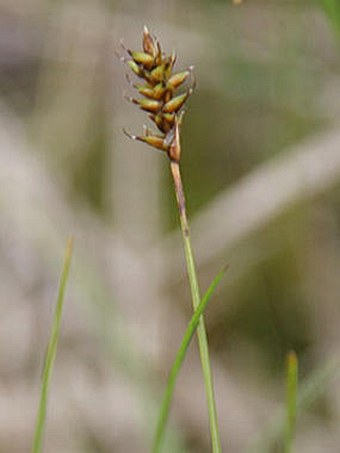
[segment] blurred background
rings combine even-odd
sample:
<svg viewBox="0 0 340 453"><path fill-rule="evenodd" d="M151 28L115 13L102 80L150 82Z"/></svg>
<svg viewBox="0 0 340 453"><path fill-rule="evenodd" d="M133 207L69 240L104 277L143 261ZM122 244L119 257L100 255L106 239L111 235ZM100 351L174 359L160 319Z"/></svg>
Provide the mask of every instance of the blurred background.
<svg viewBox="0 0 340 453"><path fill-rule="evenodd" d="M52 318L64 249L68 235L75 235L75 253L66 299L61 336L49 402L45 447L46 453L148 452L166 377L192 311L175 202L167 159L147 146L127 139L122 133L122 127L139 134L147 117L123 98L131 90L125 78L126 69L115 53L121 53L120 40L133 49L140 49L144 23L159 38L165 50L178 52L178 69L194 65L198 87L189 102L183 126L183 174L202 291L226 262L231 267L206 312L224 452L282 452L280 415L285 399L285 363L287 351L296 350L300 365L300 389L308 401L299 415L296 451L312 453L340 451L340 395L336 378L339 370L340 332L340 59L340 6L336 0L245 0L237 5L227 0L131 0L93 1L2 0L0 7L0 290L0 451L18 453L30 451L39 396L41 371ZM178 380L164 452L210 452L205 398L197 347L194 340Z"/></svg>

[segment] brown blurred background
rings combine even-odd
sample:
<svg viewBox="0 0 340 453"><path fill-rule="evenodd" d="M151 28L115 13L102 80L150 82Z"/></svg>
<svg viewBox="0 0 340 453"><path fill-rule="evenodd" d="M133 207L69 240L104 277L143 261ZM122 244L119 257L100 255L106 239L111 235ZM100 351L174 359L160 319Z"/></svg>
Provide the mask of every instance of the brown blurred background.
<svg viewBox="0 0 340 453"><path fill-rule="evenodd" d="M159 37L164 49L178 52L178 69L194 64L197 88L188 105L183 127L183 171L202 290L227 261L231 268L206 312L224 452L280 451L280 424L267 428L285 402L285 356L293 348L299 356L301 391L306 389L304 382L312 377L314 383L309 406L299 414L296 452L340 452L340 395L336 378L340 345L340 69L339 50L340 12L323 9L329 0L245 0L237 6L226 0L98 1L2 0L0 7L0 290L0 452L30 452L39 395L41 370L53 312L64 247L69 233L75 235L75 250L49 404L45 446L46 453L149 452L156 415L168 371L192 311L175 204L166 158L148 147L128 140L122 133L122 126L139 133L146 116L124 100L124 94L130 90L125 78L126 69L116 56L122 37L126 46L139 49L144 23ZM210 449L205 399L197 348L193 342L176 388L165 452L206 452Z"/></svg>

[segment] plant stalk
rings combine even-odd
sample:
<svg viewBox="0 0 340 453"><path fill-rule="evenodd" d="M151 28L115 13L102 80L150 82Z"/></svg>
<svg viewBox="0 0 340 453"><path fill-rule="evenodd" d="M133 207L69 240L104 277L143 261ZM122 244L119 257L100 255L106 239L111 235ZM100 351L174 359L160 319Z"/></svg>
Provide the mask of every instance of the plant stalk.
<svg viewBox="0 0 340 453"><path fill-rule="evenodd" d="M32 448L32 453L40 453L42 450L43 435L46 422L47 402L49 389L57 348L60 331L65 292L67 282L69 274L71 260L73 249L73 238L70 237L67 244L65 254L63 267L60 279L56 306L47 350L42 378L42 382L39 406L38 411Z"/></svg>
<svg viewBox="0 0 340 453"><path fill-rule="evenodd" d="M195 311L187 327L169 374L157 423L157 428L152 451L154 453L159 453L161 449L162 444L165 433L166 424L169 416L170 407L175 387L176 380L185 358L189 346L198 326L201 317L205 310L207 305L211 298L214 292L224 275L227 269L226 265L217 275L214 279L200 302L199 306Z"/></svg>
<svg viewBox="0 0 340 453"><path fill-rule="evenodd" d="M291 351L287 357L286 395L286 423L284 449L284 453L291 453L293 450L293 446L296 426L297 410L297 398L298 376L298 360L295 352Z"/></svg>
<svg viewBox="0 0 340 453"><path fill-rule="evenodd" d="M184 191L180 171L179 160L170 159L170 166L171 172L173 179L178 207L185 254L186 263L190 286L193 306L194 310L198 308L201 298L193 252L191 243L189 227L186 211L186 207ZM202 368L205 386L208 409L210 427L212 450L213 453L221 453L221 446L218 422L213 383L209 354L208 341L203 316L202 314L197 330L197 334ZM179 136L176 146L179 147Z"/></svg>

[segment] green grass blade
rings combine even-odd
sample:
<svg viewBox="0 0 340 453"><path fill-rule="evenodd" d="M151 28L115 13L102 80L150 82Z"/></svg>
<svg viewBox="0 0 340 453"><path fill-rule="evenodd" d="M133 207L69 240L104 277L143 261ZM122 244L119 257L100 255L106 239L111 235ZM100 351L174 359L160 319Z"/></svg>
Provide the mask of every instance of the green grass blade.
<svg viewBox="0 0 340 453"><path fill-rule="evenodd" d="M32 450L32 453L40 453L42 449L42 439L45 425L47 404L48 393L57 347L60 330L61 320L64 301L65 290L68 278L73 248L73 238L69 238L66 248L64 262L59 285L56 307L54 315L53 323L47 350L43 372L39 408L36 422L35 433Z"/></svg>
<svg viewBox="0 0 340 453"><path fill-rule="evenodd" d="M339 38L340 36L340 4L339 0L320 0L321 4L323 7L328 17L337 31Z"/></svg>
<svg viewBox="0 0 340 453"><path fill-rule="evenodd" d="M297 414L298 414L307 409L326 391L328 382L332 379L338 378L340 375L340 362L338 358L330 361L317 370L299 386L300 390L297 400ZM284 434L286 422L286 414L281 409L277 414L272 417L272 420L264 431L245 451L248 453L264 453L273 451L273 446Z"/></svg>
<svg viewBox="0 0 340 453"><path fill-rule="evenodd" d="M184 361L187 350L198 326L200 318L218 285L223 277L228 267L224 267L216 276L203 297L193 315L186 330L169 374L157 424L157 428L152 453L158 453L160 451L165 432L166 425L169 415L170 406L172 399L176 380L181 367Z"/></svg>
<svg viewBox="0 0 340 453"><path fill-rule="evenodd" d="M298 378L298 360L295 352L291 351L288 355L287 360L287 379L286 412L286 419L285 442L285 447L284 449L285 453L291 453L293 447L293 443L295 434L297 411L297 400Z"/></svg>

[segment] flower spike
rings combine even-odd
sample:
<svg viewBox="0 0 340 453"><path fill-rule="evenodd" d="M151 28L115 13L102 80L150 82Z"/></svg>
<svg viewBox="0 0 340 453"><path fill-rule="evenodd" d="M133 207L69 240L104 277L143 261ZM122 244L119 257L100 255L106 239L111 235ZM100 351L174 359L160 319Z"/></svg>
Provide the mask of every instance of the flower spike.
<svg viewBox="0 0 340 453"><path fill-rule="evenodd" d="M121 58L135 75L146 82L141 84L133 84L127 76L129 84L138 91L142 98L126 97L129 101L137 105L143 110L149 113L149 116L161 134L155 134L144 127L144 135L133 135L124 130L125 134L131 139L141 141L159 150L166 151L170 159L178 162L180 158L179 131L184 106L195 87L195 81L193 75L193 66L189 66L186 70L175 73L173 71L177 55L173 52L169 55L164 54L157 39L150 34L148 28L144 25L142 40L142 51L134 51L123 47L128 56ZM178 89L190 79L193 81L192 86L183 93L177 94Z"/></svg>

